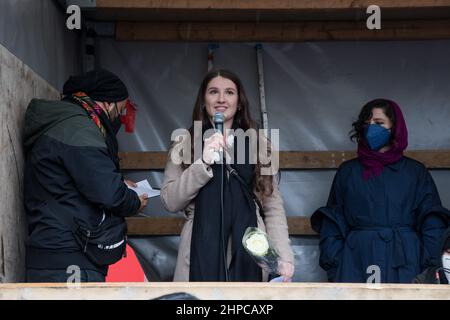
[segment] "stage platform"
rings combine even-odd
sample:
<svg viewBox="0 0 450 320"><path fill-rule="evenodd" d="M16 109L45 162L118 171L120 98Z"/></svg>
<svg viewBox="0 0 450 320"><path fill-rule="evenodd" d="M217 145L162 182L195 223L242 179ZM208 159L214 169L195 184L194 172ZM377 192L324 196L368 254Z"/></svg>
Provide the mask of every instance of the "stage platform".
<svg viewBox="0 0 450 320"><path fill-rule="evenodd" d="M435 300L450 299L450 285L382 284L345 284L323 283L220 283L213 282L209 283L200 283L150 282L148 283L85 283L77 285L57 284L0 284L0 300L87 300L148 300L157 298L163 295L180 292L188 293L202 300L335 300L360 299L412 300L417 299Z"/></svg>

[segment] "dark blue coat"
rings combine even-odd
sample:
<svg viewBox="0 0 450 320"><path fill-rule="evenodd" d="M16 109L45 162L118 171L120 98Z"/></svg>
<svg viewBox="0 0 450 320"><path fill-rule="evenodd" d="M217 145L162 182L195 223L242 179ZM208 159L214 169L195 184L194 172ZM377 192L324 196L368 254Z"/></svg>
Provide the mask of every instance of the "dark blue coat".
<svg viewBox="0 0 450 320"><path fill-rule="evenodd" d="M430 174L423 164L407 157L403 157L399 161L384 168L380 176L364 180L362 175L363 167L357 158L343 163L339 168L334 179L327 205L319 209L311 216L312 228L320 234L320 266L327 271L329 280L336 282L366 282L376 269L380 270L379 279L384 283L409 283L427 267L438 264L441 257L440 244L445 229L449 223L450 212L442 206L435 184Z"/></svg>

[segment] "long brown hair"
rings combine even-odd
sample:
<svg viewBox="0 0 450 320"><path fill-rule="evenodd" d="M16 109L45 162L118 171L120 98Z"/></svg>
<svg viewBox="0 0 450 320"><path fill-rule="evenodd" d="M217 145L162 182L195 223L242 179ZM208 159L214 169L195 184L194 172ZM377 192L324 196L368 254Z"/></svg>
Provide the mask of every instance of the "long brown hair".
<svg viewBox="0 0 450 320"><path fill-rule="evenodd" d="M238 76L229 70L221 69L216 69L208 72L201 83L197 96L192 116L192 125L189 131L191 136L192 158L194 155L194 121L201 121L203 129L212 127L207 110L206 112L204 97L205 99L206 90L208 85L211 80L219 76L230 80L236 85L238 94L238 105L239 107L233 119L233 128L245 130L251 129L258 130L258 125L251 117L249 109L249 102L242 83ZM270 165L262 165L258 157L253 176L253 185L260 199L266 196L270 196L273 191L273 187L272 183L273 179L273 175L261 175L261 167L270 167ZM270 143L268 140L268 143L260 145L267 145L268 151L270 156ZM259 143L259 135L257 135Z"/></svg>

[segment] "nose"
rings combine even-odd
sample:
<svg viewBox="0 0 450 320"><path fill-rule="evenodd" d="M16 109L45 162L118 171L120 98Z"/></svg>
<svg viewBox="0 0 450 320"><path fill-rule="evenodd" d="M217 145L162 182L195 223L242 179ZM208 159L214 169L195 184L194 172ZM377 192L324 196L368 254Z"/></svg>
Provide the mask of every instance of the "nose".
<svg viewBox="0 0 450 320"><path fill-rule="evenodd" d="M220 103L224 103L225 101L225 96L224 92L220 92L219 94L218 101Z"/></svg>

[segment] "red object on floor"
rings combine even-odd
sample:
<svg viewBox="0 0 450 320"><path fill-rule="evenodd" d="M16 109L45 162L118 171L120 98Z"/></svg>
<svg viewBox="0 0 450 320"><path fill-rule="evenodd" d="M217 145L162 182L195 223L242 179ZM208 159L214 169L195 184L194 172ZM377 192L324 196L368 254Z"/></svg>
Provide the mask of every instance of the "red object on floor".
<svg viewBox="0 0 450 320"><path fill-rule="evenodd" d="M145 276L143 271L133 250L128 244L127 247L127 256L123 258L119 261L109 267L108 274L106 278L106 282L144 282Z"/></svg>

